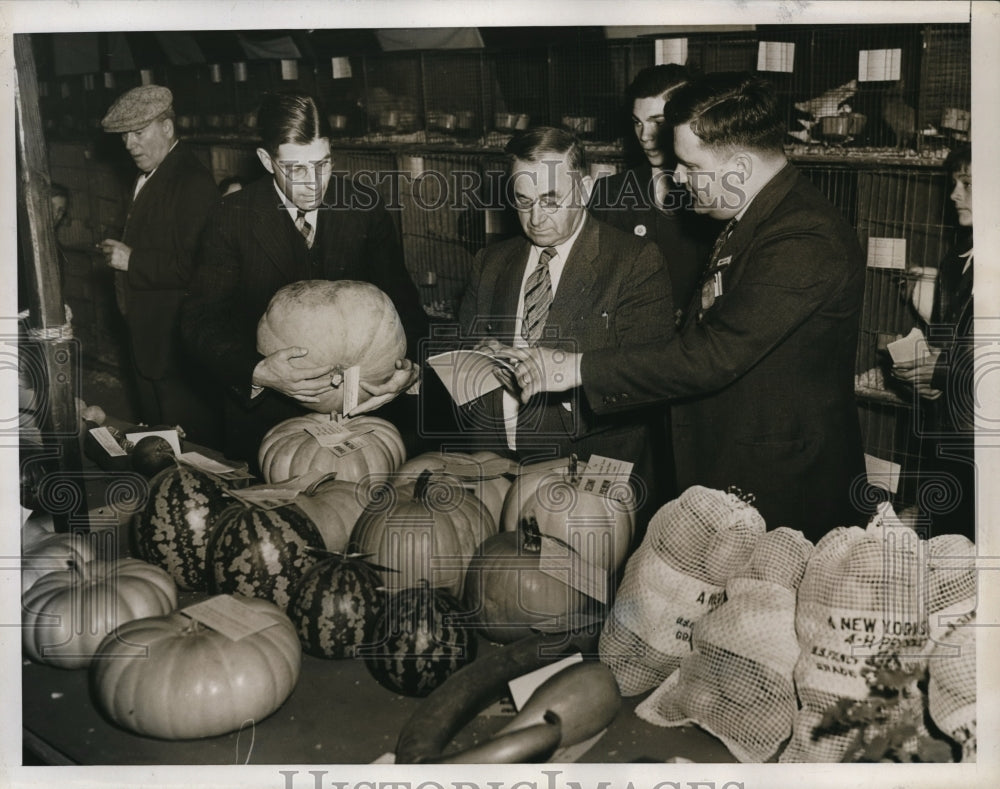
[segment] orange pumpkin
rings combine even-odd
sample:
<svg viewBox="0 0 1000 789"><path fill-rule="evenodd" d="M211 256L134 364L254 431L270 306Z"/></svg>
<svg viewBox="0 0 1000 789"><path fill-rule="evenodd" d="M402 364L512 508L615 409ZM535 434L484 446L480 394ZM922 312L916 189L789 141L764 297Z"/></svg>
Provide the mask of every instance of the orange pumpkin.
<svg viewBox="0 0 1000 789"><path fill-rule="evenodd" d="M563 467L553 469L551 463L524 466L507 493L500 522L501 531L515 531L520 521L530 516L534 517L542 534L554 537L570 545L587 561L606 570L617 570L628 557L635 531L635 497L630 486L624 482L615 484L607 497L586 491L587 476L586 464L578 463L574 457L566 460Z"/></svg>
<svg viewBox="0 0 1000 789"><path fill-rule="evenodd" d="M174 581L163 569L137 559L124 558L116 560L97 559L44 575L22 595L22 640L25 653L33 660L62 668L80 668L89 665L101 641L118 626L134 619L165 614L177 607L177 593Z"/></svg>
<svg viewBox="0 0 1000 789"><path fill-rule="evenodd" d="M363 416L336 421L325 415L308 414L286 420L273 427L264 437L258 451L258 461L265 480L269 483L280 483L310 471L335 472L339 481L359 482L370 476L386 476L397 469L405 459L405 448L399 432L391 423L377 417ZM335 447L325 447L306 429L335 425L351 440L364 445L360 448L342 455Z"/></svg>
<svg viewBox="0 0 1000 789"><path fill-rule="evenodd" d="M602 609L600 603L567 584L561 578L541 570L542 541L553 539L539 532L537 524L530 520L523 523L517 531L502 531L483 542L470 561L466 576L465 604L484 636L493 642L507 644L530 635L533 626L558 618L571 619L576 616L599 615ZM556 573L572 571L570 562L555 558L549 564Z"/></svg>
<svg viewBox="0 0 1000 789"><path fill-rule="evenodd" d="M257 346L260 353L267 355L286 348L301 347L309 350L307 355L290 360L291 366L308 367L331 365L343 369L358 365L362 381L375 384L384 383L393 374L395 361L406 356L406 340L402 325L393 303L385 293L371 283L349 280L302 280L285 286L275 293L257 326ZM320 397L318 402L301 404L307 408L320 413L343 413L343 387L336 387ZM359 393L359 402L365 402L369 397L362 389Z"/></svg>
<svg viewBox="0 0 1000 789"><path fill-rule="evenodd" d="M468 563L478 544L497 531L495 522L478 498L463 488L433 478L432 472L424 471L414 483L396 486L386 484L372 487L370 503L356 525L350 541L349 551L371 555L371 562L396 571L383 574L388 589L415 587L423 579L460 597Z"/></svg>

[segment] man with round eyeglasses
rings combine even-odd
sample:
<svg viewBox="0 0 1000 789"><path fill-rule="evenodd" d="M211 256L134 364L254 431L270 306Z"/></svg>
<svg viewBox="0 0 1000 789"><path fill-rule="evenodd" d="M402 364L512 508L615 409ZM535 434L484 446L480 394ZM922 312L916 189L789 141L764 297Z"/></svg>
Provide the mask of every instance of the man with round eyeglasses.
<svg viewBox="0 0 1000 789"><path fill-rule="evenodd" d="M412 354L429 328L415 285L405 267L396 228L377 192L358 189L349 179L333 175L329 129L325 115L310 95L291 92L266 94L260 105L257 126L262 141L256 155L269 175L224 198L211 218L182 317L182 328L187 350L225 390L225 454L255 464L258 444L266 431L277 422L304 413L303 403L315 402L320 394L340 384L339 370L327 365L311 365L303 348L285 348L263 357L256 349L256 326L274 294L285 285L306 279L357 280L372 283L388 295L399 314ZM418 374L417 366L400 359L396 375L368 401L359 406L358 412L380 405L411 386ZM404 420L392 420L416 423L415 413Z"/></svg>
<svg viewBox="0 0 1000 789"><path fill-rule="evenodd" d="M594 181L588 174L581 144L570 132L552 127L536 127L514 137L506 148L508 170L507 193L524 235L490 245L477 254L459 313L462 338L487 345L538 346L577 351L617 348L628 342L664 342L673 335L670 284L662 257L654 244L619 230L587 214L586 205ZM653 496L648 412L641 411L606 418L595 416L578 390L537 397L519 404L516 391L502 387L468 404L460 423L471 425L481 448L515 452L522 461L577 455L585 461L593 454L635 462L634 481L641 480L644 498Z"/></svg>

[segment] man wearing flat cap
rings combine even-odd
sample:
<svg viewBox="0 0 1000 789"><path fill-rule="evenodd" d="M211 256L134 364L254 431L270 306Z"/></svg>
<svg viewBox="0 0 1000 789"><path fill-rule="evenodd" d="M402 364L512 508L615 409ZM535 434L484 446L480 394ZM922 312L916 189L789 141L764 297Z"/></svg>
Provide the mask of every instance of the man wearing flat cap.
<svg viewBox="0 0 1000 789"><path fill-rule="evenodd" d="M121 240L104 239L100 245L108 265L114 269L116 297L128 329L140 419L147 424L180 424L191 438L202 443L215 443L218 420L202 397L185 378L178 363L178 311L194 267L196 251L211 207L218 199L218 191L210 173L175 134L172 92L166 87L151 85L131 89L116 100L102 120L103 131L120 134L126 149L140 171L129 198L129 207Z"/></svg>

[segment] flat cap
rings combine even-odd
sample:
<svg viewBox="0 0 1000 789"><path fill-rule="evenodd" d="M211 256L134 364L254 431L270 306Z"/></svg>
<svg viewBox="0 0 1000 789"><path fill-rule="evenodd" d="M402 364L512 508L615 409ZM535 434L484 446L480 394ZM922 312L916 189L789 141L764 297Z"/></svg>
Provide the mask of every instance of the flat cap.
<svg viewBox="0 0 1000 789"><path fill-rule="evenodd" d="M134 88L121 95L112 105L101 122L103 130L110 133L122 133L142 129L171 107L173 98L171 91L166 86L148 85Z"/></svg>

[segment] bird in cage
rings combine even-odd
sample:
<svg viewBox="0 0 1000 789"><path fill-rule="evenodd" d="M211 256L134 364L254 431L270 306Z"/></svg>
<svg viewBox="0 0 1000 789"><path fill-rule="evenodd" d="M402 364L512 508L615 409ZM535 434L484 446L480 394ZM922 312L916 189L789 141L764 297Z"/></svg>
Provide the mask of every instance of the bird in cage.
<svg viewBox="0 0 1000 789"><path fill-rule="evenodd" d="M858 79L853 79L842 85L828 90L816 97L805 101L795 102L794 106L796 110L816 118L838 114L841 105L853 97L858 90Z"/></svg>
<svg viewBox="0 0 1000 789"><path fill-rule="evenodd" d="M915 139L916 127L915 110L904 101L905 82L900 80L886 93L882 106L881 117L894 134L896 147L900 149L913 147Z"/></svg>

